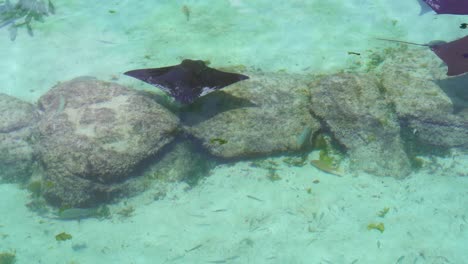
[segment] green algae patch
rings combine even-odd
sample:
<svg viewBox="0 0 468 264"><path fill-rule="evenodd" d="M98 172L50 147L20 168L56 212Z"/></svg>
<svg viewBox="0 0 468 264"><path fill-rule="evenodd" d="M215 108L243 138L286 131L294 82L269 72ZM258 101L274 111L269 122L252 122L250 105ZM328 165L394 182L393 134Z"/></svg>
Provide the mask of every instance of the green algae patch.
<svg viewBox="0 0 468 264"><path fill-rule="evenodd" d="M12 264L16 262L16 253L14 252L1 252L0 255L0 264Z"/></svg>
<svg viewBox="0 0 468 264"><path fill-rule="evenodd" d="M228 143L228 141L224 139L220 138L213 138L208 141L212 144L214 144L223 145L227 143Z"/></svg>
<svg viewBox="0 0 468 264"><path fill-rule="evenodd" d="M72 235L71 235L67 233L63 232L61 233L56 235L55 237L56 241L64 241L72 239Z"/></svg>
<svg viewBox="0 0 468 264"><path fill-rule="evenodd" d="M381 211L379 211L377 215L382 218L386 216L386 214L389 212L390 208L388 207L383 208Z"/></svg>
<svg viewBox="0 0 468 264"><path fill-rule="evenodd" d="M382 233L384 232L385 228L384 224L381 222L379 223L372 223L368 224L367 229L370 230L377 230L381 232Z"/></svg>

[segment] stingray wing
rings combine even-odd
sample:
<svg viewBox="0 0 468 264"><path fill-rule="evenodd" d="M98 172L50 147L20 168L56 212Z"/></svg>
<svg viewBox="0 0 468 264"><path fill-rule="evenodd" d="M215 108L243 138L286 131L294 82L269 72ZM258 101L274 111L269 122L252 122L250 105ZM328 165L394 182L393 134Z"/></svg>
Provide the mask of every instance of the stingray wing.
<svg viewBox="0 0 468 264"><path fill-rule="evenodd" d="M167 66L169 67L155 68L143 69L139 69L128 71L124 73L125 75L133 77L154 86L161 86L159 79L162 75L163 76L172 70L175 66ZM168 90L164 88L161 88L167 92Z"/></svg>
<svg viewBox="0 0 468 264"><path fill-rule="evenodd" d="M445 62L448 67L447 76L453 76L462 74L468 72L468 36L454 41L442 44L430 45L430 49L442 60Z"/></svg>
<svg viewBox="0 0 468 264"><path fill-rule="evenodd" d="M199 74L199 79L202 86L202 90L200 96L202 96L210 92L221 89L225 87L235 83L249 78L249 77L241 74L233 73L226 72L211 68L206 67L206 69Z"/></svg>
<svg viewBox="0 0 468 264"><path fill-rule="evenodd" d="M468 0L422 0L425 2L438 14L453 14L464 15L468 14Z"/></svg>

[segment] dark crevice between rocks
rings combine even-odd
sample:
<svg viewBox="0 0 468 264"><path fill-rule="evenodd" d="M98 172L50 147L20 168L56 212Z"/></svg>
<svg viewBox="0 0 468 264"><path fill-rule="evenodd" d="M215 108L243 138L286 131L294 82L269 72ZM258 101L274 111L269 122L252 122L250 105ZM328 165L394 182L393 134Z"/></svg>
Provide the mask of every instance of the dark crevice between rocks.
<svg viewBox="0 0 468 264"><path fill-rule="evenodd" d="M311 147L315 149L313 142L316 142L316 139L321 135L326 135L330 136L331 140L331 148L346 156L348 151L347 147L338 140L336 138L334 134L324 119L318 116L311 110L309 111L313 118L317 120L320 124L320 129L313 134L310 141L311 143Z"/></svg>
<svg viewBox="0 0 468 264"><path fill-rule="evenodd" d="M422 168L422 160L417 156L433 156L446 157L450 155L450 148L441 146L431 145L424 142L417 137L417 132L409 126L409 120L406 118L399 118L400 130L400 136L402 140L404 149L408 157L411 164L412 168L417 169Z"/></svg>
<svg viewBox="0 0 468 264"><path fill-rule="evenodd" d="M467 90L468 82L468 74L436 81L435 82L444 92L448 96L452 102L454 110L453 114L456 114L468 108L468 88Z"/></svg>
<svg viewBox="0 0 468 264"><path fill-rule="evenodd" d="M186 166L177 179L169 177L164 177L168 175L160 175L159 180L166 181L170 181L177 180L185 182L191 186L195 185L205 176L210 174L211 169L221 162L209 153L208 153L196 139L184 133L180 133L175 137L173 141L165 146L155 154L140 162L133 172L131 177L145 177L152 173L154 175L159 173L158 170L162 173L166 172L171 163L176 163L185 159L191 163L188 169ZM182 149L176 150L177 147L184 148ZM164 162L166 158L168 161ZM158 168L159 165L163 167ZM176 170L180 171L179 168Z"/></svg>

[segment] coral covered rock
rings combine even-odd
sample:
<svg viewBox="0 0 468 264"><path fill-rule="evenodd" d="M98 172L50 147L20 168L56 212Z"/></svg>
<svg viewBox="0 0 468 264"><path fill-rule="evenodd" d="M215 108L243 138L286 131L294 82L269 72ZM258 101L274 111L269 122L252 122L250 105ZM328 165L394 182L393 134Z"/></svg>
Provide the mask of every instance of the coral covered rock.
<svg viewBox="0 0 468 264"><path fill-rule="evenodd" d="M311 111L324 122L325 126L332 132L337 140L347 149L351 162L351 168L378 175L402 177L410 173L410 162L404 150L400 135L400 129L398 121L393 111L387 104L384 96L379 88L378 78L368 75L335 74L325 77L311 85Z"/></svg>
<svg viewBox="0 0 468 264"><path fill-rule="evenodd" d="M435 81L427 76L433 76L429 73L417 75L403 67L398 67L392 64L388 64L383 67L381 75L382 77L382 88L385 92L387 100L395 106L395 111L402 124L402 129L407 129L416 136L419 141L426 144L444 147L464 147L468 146L468 118L462 114L462 110L468 106L468 100L463 98L460 94L455 93L457 81L463 85L462 89L465 90L467 78L463 77L450 78L450 81ZM454 97L450 97L446 94L455 94ZM442 88L446 82L445 89Z"/></svg>
<svg viewBox="0 0 468 264"><path fill-rule="evenodd" d="M39 118L39 114L35 106L10 96L0 93L0 169L0 179L10 182L23 182L28 179L31 175L34 162L34 157L33 148L30 143L33 132Z"/></svg>
<svg viewBox="0 0 468 264"><path fill-rule="evenodd" d="M172 140L178 126L178 118L167 110L148 97L138 92L113 83L104 82L88 78L81 78L59 84L39 99L39 105L45 114L39 123L40 142L38 144L38 150L46 172L46 181L49 183L45 195L52 203L79 206L87 205L92 202L98 202L108 199L119 191L118 184L125 180L140 162L156 153Z"/></svg>
<svg viewBox="0 0 468 264"><path fill-rule="evenodd" d="M235 84L224 90L202 98L189 108L183 116L188 133L201 141L211 154L225 158L238 158L259 155L265 155L288 151L298 151L309 141L310 135L317 131L321 125L308 112L309 95L306 84L306 77L298 75L251 73L249 80Z"/></svg>

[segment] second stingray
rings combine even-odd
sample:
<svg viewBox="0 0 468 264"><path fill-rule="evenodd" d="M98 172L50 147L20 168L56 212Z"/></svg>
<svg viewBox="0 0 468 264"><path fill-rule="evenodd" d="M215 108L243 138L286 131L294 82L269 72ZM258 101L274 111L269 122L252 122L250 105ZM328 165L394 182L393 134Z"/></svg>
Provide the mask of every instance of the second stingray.
<svg viewBox="0 0 468 264"><path fill-rule="evenodd" d="M468 72L468 36L449 42L445 42L437 41L432 43L426 44L421 44L410 42L381 38L376 38L381 40L394 42L413 45L424 46L428 47L446 64L448 68L447 75L452 76L460 75Z"/></svg>

